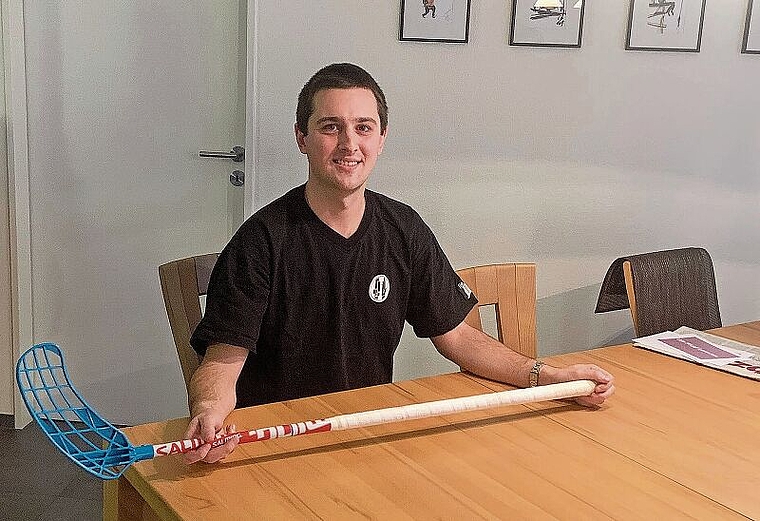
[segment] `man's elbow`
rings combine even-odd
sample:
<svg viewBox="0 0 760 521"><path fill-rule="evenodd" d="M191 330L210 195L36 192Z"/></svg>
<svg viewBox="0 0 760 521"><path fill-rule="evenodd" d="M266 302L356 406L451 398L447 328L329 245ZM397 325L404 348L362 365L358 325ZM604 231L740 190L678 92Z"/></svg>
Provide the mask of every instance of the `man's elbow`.
<svg viewBox="0 0 760 521"><path fill-rule="evenodd" d="M466 340L470 327L467 323L463 321L453 329L443 334L431 338L432 342L439 353L453 362L458 363L457 358L457 352L466 344Z"/></svg>

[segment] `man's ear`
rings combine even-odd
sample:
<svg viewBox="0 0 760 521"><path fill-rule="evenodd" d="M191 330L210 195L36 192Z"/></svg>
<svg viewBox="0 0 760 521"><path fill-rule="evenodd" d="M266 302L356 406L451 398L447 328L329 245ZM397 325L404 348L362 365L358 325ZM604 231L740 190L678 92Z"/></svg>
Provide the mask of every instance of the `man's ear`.
<svg viewBox="0 0 760 521"><path fill-rule="evenodd" d="M294 131L296 142L298 146L301 153L306 154L306 149L305 140L306 134L303 133L298 126L297 122L294 126Z"/></svg>
<svg viewBox="0 0 760 521"><path fill-rule="evenodd" d="M382 152L384 148L384 144L388 134L388 125L381 134L381 136L382 140L378 151L379 156Z"/></svg>

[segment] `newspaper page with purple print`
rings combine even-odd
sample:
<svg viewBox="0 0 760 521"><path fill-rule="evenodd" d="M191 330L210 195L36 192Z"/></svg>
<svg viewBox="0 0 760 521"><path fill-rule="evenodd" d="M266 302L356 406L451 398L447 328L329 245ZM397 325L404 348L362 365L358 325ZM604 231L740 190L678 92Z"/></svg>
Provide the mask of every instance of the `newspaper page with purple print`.
<svg viewBox="0 0 760 521"><path fill-rule="evenodd" d="M734 374L760 381L760 347L746 344L686 327L682 327L673 332L665 332L645 337L633 339L634 345L670 356L686 360Z"/></svg>

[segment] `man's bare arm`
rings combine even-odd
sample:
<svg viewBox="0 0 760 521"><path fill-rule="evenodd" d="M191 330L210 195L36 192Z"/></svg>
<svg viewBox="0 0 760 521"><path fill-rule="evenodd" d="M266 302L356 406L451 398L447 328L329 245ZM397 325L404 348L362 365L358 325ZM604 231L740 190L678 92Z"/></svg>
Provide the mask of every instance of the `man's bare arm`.
<svg viewBox="0 0 760 521"><path fill-rule="evenodd" d="M520 354L482 332L463 322L451 331L431 339L437 349L442 355L456 363L463 369L483 377L527 388L530 380L530 372L533 367L535 360ZM586 406L598 406L614 393L614 378L610 373L593 364L577 364L561 368L545 365L540 368L538 384L547 384L582 379L594 380L597 384L592 396L579 398L575 401Z"/></svg>
<svg viewBox="0 0 760 521"><path fill-rule="evenodd" d="M187 438L200 438L208 442L184 457L189 464L198 461L214 462L224 458L237 446L237 440L231 440L222 446L211 449L210 444L219 433L235 432L235 425L227 426L223 432L223 422L236 405L236 383L249 352L246 348L224 344L214 344L208 348L201 364L192 376L188 392L188 399L191 418L185 436Z"/></svg>

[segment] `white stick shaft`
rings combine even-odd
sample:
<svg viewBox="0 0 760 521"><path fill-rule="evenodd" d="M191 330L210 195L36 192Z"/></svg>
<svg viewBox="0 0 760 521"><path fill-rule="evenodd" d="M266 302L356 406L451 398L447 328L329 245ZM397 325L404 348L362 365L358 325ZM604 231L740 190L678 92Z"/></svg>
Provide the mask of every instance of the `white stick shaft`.
<svg viewBox="0 0 760 521"><path fill-rule="evenodd" d="M596 384L589 380L579 380L530 388L518 389L459 398L448 399L335 416L330 418L269 427L248 431L242 431L221 436L212 442L212 447L220 446L235 437L243 443L322 432L350 429L456 413L505 406L591 395ZM191 439L155 445L145 445L137 448L140 453L137 460L160 456L187 452L196 449L204 443L201 439Z"/></svg>
<svg viewBox="0 0 760 521"><path fill-rule="evenodd" d="M421 403L336 416L326 419L332 426L331 430L342 430L428 417L496 407L583 396L589 396L593 391L596 384L589 380L579 380L530 388L518 389L486 394Z"/></svg>

